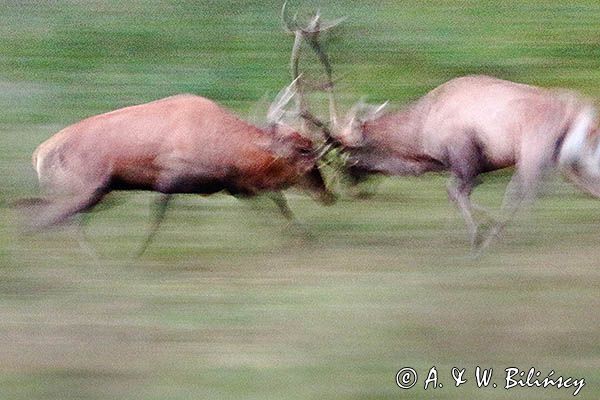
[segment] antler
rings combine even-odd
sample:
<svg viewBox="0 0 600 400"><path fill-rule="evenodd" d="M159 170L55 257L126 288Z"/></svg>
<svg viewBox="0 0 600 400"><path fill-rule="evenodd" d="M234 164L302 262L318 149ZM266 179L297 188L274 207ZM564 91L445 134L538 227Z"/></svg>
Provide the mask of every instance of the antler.
<svg viewBox="0 0 600 400"><path fill-rule="evenodd" d="M298 91L298 84L301 76L299 76L294 79L292 83L285 88L281 90L274 100L269 108L267 115L267 119L269 123L279 123L286 112L285 113L285 108L288 103L297 95Z"/></svg>
<svg viewBox="0 0 600 400"><path fill-rule="evenodd" d="M287 1L283 3L282 12L282 19L284 23L284 29L289 32L293 33L299 30L305 33L314 33L323 32L332 28L336 26L345 20L346 20L346 17L339 18L335 20L331 21L327 23L323 23L320 18L320 12L318 9L312 20L304 27L300 27L297 21L297 14L295 14L293 18L290 18L287 9Z"/></svg>
<svg viewBox="0 0 600 400"><path fill-rule="evenodd" d="M323 88L327 91L329 99L330 127L334 127L337 123L337 109L333 90L334 86L332 75L333 71L327 55L323 50L320 44L319 37L320 33L328 30L336 26L346 18L341 18L325 24L321 19L319 10L305 27L301 27L298 22L296 13L291 19L287 10L287 2L285 2L282 8L282 18L284 25L284 29L291 33L296 34L292 51L290 65L293 79L299 78L299 57L302 40L304 38L316 54L319 60L322 64L327 75L327 81ZM322 130L326 137L327 144L332 144L338 141L331 135L331 131L318 119L309 112L304 99L299 89L298 104L300 117L311 123Z"/></svg>

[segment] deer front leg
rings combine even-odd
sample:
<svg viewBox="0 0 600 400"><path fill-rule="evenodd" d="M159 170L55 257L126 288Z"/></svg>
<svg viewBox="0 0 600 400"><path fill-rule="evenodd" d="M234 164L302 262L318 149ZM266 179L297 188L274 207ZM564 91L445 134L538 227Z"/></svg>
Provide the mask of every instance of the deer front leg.
<svg viewBox="0 0 600 400"><path fill-rule="evenodd" d="M77 239L79 246L87 255L96 260L100 260L97 252L92 245L86 231L86 227L90 217L90 212L83 212L78 215L77 232Z"/></svg>
<svg viewBox="0 0 600 400"><path fill-rule="evenodd" d="M473 185L468 182L455 177L449 181L447 188L449 198L456 204L466 224L468 233L470 237L471 244L475 249L476 243L478 225L475 221L472 214L473 205L472 204L469 197L473 187Z"/></svg>
<svg viewBox="0 0 600 400"><path fill-rule="evenodd" d="M277 192L271 192L267 194L267 197L273 201L277 206L279 210L286 220L288 220L291 225L296 222L295 216L289 207L288 203L285 197L281 191Z"/></svg>
<svg viewBox="0 0 600 400"><path fill-rule="evenodd" d="M267 193L267 197L275 203L281 213L288 222L288 227L292 230L297 231L305 239L311 240L312 236L309 230L300 222L296 218L294 214L291 210L288 204L287 200L285 196L282 191L273 192Z"/></svg>
<svg viewBox="0 0 600 400"><path fill-rule="evenodd" d="M479 173L482 169L482 165L485 161L481 147L478 143L468 139L464 141L448 148L448 162L452 177L447 187L449 198L457 205L466 224L472 247L475 248L477 244L477 233L479 224L475 220L473 216L473 211L474 207L470 199L470 195L475 186L479 183L477 177Z"/></svg>

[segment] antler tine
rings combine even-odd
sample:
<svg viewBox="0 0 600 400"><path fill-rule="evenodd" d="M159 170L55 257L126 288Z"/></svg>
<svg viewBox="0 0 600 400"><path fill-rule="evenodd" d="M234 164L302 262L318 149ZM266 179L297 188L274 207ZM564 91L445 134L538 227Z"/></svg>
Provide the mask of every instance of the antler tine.
<svg viewBox="0 0 600 400"><path fill-rule="evenodd" d="M290 18L287 6L287 1L282 5L281 16L283 24L283 28L286 32L293 33L299 31L305 34L324 32L333 28L347 19L347 17L339 18L325 23L321 18L320 11L318 9L314 16L304 28L300 26L297 20L297 13L294 14L293 18Z"/></svg>
<svg viewBox="0 0 600 400"><path fill-rule="evenodd" d="M321 33L329 30L333 28L341 23L347 19L346 17L339 18L332 21L326 22L321 19L320 11L317 11L314 16L310 21L305 28L302 28L302 31L306 34L310 34Z"/></svg>
<svg viewBox="0 0 600 400"><path fill-rule="evenodd" d="M278 94L270 107L268 111L267 118L270 123L278 123L281 119L285 113L284 108L298 92L298 83L301 77L299 75L292 83L285 88Z"/></svg>
<svg viewBox="0 0 600 400"><path fill-rule="evenodd" d="M292 50L290 61L290 68L292 75L292 79L296 79L300 76L299 69L299 58L302 40L302 33L299 31L295 31L295 38Z"/></svg>
<svg viewBox="0 0 600 400"><path fill-rule="evenodd" d="M299 57L301 48L303 33L299 30L295 30L295 37L290 60L290 68L293 81L299 81L296 87L297 92L296 101L296 105L298 114L302 115L303 112L307 110L306 100L304 99L303 92L303 88L299 80L301 75L299 72ZM302 124L302 131L305 131L305 126L303 121Z"/></svg>
<svg viewBox="0 0 600 400"><path fill-rule="evenodd" d="M317 10L313 17L309 22L305 28L303 29L304 33L318 33L320 30L320 10Z"/></svg>
<svg viewBox="0 0 600 400"><path fill-rule="evenodd" d="M326 23L322 21L320 21L319 27L319 31L322 32L327 31L335 27L346 20L348 18L346 17L342 17Z"/></svg>
<svg viewBox="0 0 600 400"><path fill-rule="evenodd" d="M376 114L378 114L388 106L389 102L390 101L386 101L376 108L374 112Z"/></svg>
<svg viewBox="0 0 600 400"><path fill-rule="evenodd" d="M309 122L313 125L321 130L325 136L325 141L324 146L328 146L339 145L339 141L334 137L332 133L326 125L319 119L307 110L305 110L300 113L300 117Z"/></svg>
<svg viewBox="0 0 600 400"><path fill-rule="evenodd" d="M300 29L297 22L297 15L296 13L292 19L291 20L287 11L287 1L282 5L281 16L283 25L283 29L289 33L294 33L298 31Z"/></svg>
<svg viewBox="0 0 600 400"><path fill-rule="evenodd" d="M337 122L337 109L333 91L334 85L332 76L333 72L328 56L323 50L318 39L318 35L319 31L306 36L308 42L317 55L326 72L327 78L325 89L327 91L329 99L329 103L330 121L333 127Z"/></svg>

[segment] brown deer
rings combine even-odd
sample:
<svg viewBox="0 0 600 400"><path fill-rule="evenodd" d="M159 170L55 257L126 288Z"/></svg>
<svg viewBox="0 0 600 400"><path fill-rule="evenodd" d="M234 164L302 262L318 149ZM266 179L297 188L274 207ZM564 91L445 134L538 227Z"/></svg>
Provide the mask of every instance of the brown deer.
<svg viewBox="0 0 600 400"><path fill-rule="evenodd" d="M88 210L101 201L106 194L114 190L148 190L161 193L153 226L140 252L144 251L158 228L173 194L190 193L207 195L222 191L237 196L252 196L266 192L273 193L272 198L286 217L291 219L292 215L280 191L295 184L314 193L324 203L333 202L333 196L326 187L317 165L317 152L311 141L281 121L285 113L284 108L296 96L295 81L289 86L283 90L270 107L267 127L259 128L244 121L211 100L195 95L179 95L87 118L62 130L40 145L33 154L33 165L46 198L28 202L36 211L35 226L41 228L58 224L81 212Z"/></svg>
<svg viewBox="0 0 600 400"><path fill-rule="evenodd" d="M347 156L347 171L354 182L359 182L371 173L392 176L419 175L427 172L448 171L453 176L448 186L449 197L457 205L465 220L472 244L483 249L497 235L522 204L533 199L544 175L558 166L576 186L600 198L600 151L595 108L591 103L574 92L545 89L486 76L469 76L453 79L436 88L400 111L386 112L385 105L371 106L360 103L353 107L342 122L338 122L333 94L332 71L327 56L319 44L319 30L299 28L286 14L284 7L283 16L287 27L309 43L323 64L328 79L326 87L330 97L330 129L322 129L329 145L339 147ZM509 185L503 206L504 218L492 228L486 237L478 242L478 225L473 216L474 207L470 200L470 194L476 185L480 174L513 166L515 173ZM303 116L318 126L326 126L305 109ZM308 27L319 27L318 14Z"/></svg>

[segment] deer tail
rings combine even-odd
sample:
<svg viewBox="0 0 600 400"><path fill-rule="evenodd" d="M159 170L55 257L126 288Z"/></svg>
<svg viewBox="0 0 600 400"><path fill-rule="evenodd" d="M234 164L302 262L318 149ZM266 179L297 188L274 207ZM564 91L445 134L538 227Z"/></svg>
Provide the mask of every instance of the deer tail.
<svg viewBox="0 0 600 400"><path fill-rule="evenodd" d="M559 152L558 163L561 170L571 182L580 189L596 197L600 197L600 139L597 134L597 113L593 106L588 105L577 114L570 125Z"/></svg>
<svg viewBox="0 0 600 400"><path fill-rule="evenodd" d="M582 167L581 163L589 161L589 157L592 153L597 153L597 150L590 151L591 145L589 135L596 123L596 110L590 106L586 106L583 110L578 113L570 124L560 149L558 161L561 168L574 169Z"/></svg>

